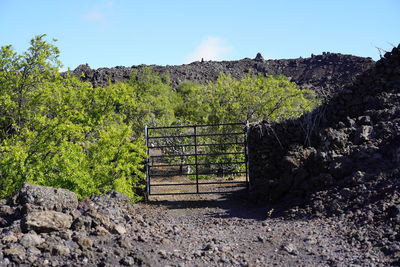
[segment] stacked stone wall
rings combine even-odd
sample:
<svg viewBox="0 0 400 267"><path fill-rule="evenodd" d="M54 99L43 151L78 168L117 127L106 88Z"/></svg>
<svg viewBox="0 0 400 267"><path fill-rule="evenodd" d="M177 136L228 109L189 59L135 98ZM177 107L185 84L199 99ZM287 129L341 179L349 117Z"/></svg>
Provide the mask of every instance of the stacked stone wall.
<svg viewBox="0 0 400 267"><path fill-rule="evenodd" d="M331 99L324 105L298 119L286 121L282 123L270 123L266 121L254 124L249 128L249 169L251 186L253 193L267 200L277 200L288 196L305 197L310 193L336 184L346 180L357 179L356 175L360 172L375 176L380 172L398 167L396 152L399 148L400 124L400 46L388 53L371 68L357 78L354 84L346 87L337 95Z"/></svg>

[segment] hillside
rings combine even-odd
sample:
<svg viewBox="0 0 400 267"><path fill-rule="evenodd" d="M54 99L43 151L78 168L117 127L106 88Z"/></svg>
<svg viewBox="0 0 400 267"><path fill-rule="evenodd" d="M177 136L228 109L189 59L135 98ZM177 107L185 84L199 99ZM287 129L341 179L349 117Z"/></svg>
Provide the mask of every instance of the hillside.
<svg viewBox="0 0 400 267"><path fill-rule="evenodd" d="M201 83L205 83L208 81L215 81L218 76L221 72L232 75L235 78L241 78L250 71L254 73L271 74L282 74L288 77L302 87L308 87L314 89L321 95L326 95L338 91L346 85L351 84L359 74L373 66L375 62L372 59L334 53L326 53L306 58L271 60L266 60L259 54L253 59L246 58L241 60L231 61L223 61L219 62L213 61L195 62L188 64L172 66L162 66L150 65L158 73L163 73L168 72L170 75L171 83L175 86L183 81L193 81ZM72 72L79 77L83 72L82 80L91 82L95 86L106 86L109 79L113 82L128 80L132 72L139 69L145 65L126 67L119 66L112 68L107 68L91 69L88 64L79 66Z"/></svg>

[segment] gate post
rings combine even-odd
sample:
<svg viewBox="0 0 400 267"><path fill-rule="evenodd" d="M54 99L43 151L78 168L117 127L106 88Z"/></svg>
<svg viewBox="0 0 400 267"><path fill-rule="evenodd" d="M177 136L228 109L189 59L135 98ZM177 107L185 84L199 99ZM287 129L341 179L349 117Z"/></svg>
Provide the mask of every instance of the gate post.
<svg viewBox="0 0 400 267"><path fill-rule="evenodd" d="M149 151L148 134L148 128L146 124L145 126L144 132L145 136L146 150L147 150L145 164L146 183L146 199L147 201L149 197L151 192L150 189L150 183L149 166L149 155L150 157Z"/></svg>
<svg viewBox="0 0 400 267"><path fill-rule="evenodd" d="M250 121L246 120L245 128L244 132L245 136L244 142L245 141L244 147L245 151L245 167L246 183L248 192L250 190L249 181L249 169L248 171L249 166L247 165L249 165L248 148L248 144L249 126L249 122Z"/></svg>
<svg viewBox="0 0 400 267"><path fill-rule="evenodd" d="M197 149L197 128L198 127L194 126L194 145L195 163L196 179L196 192L198 195L199 191L199 187L198 170L198 166Z"/></svg>

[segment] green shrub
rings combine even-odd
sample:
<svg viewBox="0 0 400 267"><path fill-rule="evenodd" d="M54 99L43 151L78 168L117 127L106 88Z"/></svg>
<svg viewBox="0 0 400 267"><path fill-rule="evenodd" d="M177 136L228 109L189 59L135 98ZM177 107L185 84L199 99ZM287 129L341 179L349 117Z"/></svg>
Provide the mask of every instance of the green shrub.
<svg viewBox="0 0 400 267"><path fill-rule="evenodd" d="M59 72L58 52L57 48L43 40L44 36L37 36L32 41L28 52L18 56L10 46L2 47L0 62L0 96L1 114L0 121L2 130L0 136L0 197L8 196L16 191L24 181L42 185L65 188L73 191L81 198L107 190L116 190L127 195L134 200L139 199L138 192L142 190L144 177L143 170L145 155L144 143L134 135L131 124L127 121L124 113L116 112L116 108L123 100L127 106L136 104L128 101L129 95L123 86L111 86L107 88L94 88L88 83L84 83L68 75L60 76Z"/></svg>
<svg viewBox="0 0 400 267"><path fill-rule="evenodd" d="M295 83L289 81L287 77L280 75L273 76L255 75L251 73L238 80L222 72L216 82L210 82L206 85L200 85L195 83L189 82L181 84L178 90L183 99L176 109L176 113L180 120L190 123L216 124L230 122L243 122L247 121L252 122L267 119L271 121L280 121L301 116L303 113L311 110L319 104L313 91L304 89L299 89Z"/></svg>

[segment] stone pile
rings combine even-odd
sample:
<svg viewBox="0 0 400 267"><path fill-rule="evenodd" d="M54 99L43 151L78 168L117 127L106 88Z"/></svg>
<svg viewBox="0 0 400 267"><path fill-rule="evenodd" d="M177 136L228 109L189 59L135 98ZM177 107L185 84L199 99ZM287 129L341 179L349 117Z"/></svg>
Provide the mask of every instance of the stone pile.
<svg viewBox="0 0 400 267"><path fill-rule="evenodd" d="M64 264L71 265L103 265L113 266L128 261L134 264L142 260L127 255L128 251L115 255L113 249L120 246L124 248L129 245L119 240L138 222L134 218L134 210L128 198L122 194L112 191L106 194L95 196L89 199L84 199L79 203L75 194L67 190L34 185L25 183L18 194L7 202L1 199L0 208L0 266L41 266L45 265L56 266ZM113 255L107 257L108 253Z"/></svg>
<svg viewBox="0 0 400 267"><path fill-rule="evenodd" d="M306 216L312 215L323 216L342 216L355 224L358 230L353 234L359 238L352 241L365 245L377 245L389 253L400 253L400 196L399 192L400 160L400 45L377 62L375 67L362 74L353 85L347 87L325 105L298 119L272 125L266 121L251 126L249 140L250 176L254 197L261 201L297 201L303 204L297 213Z"/></svg>

